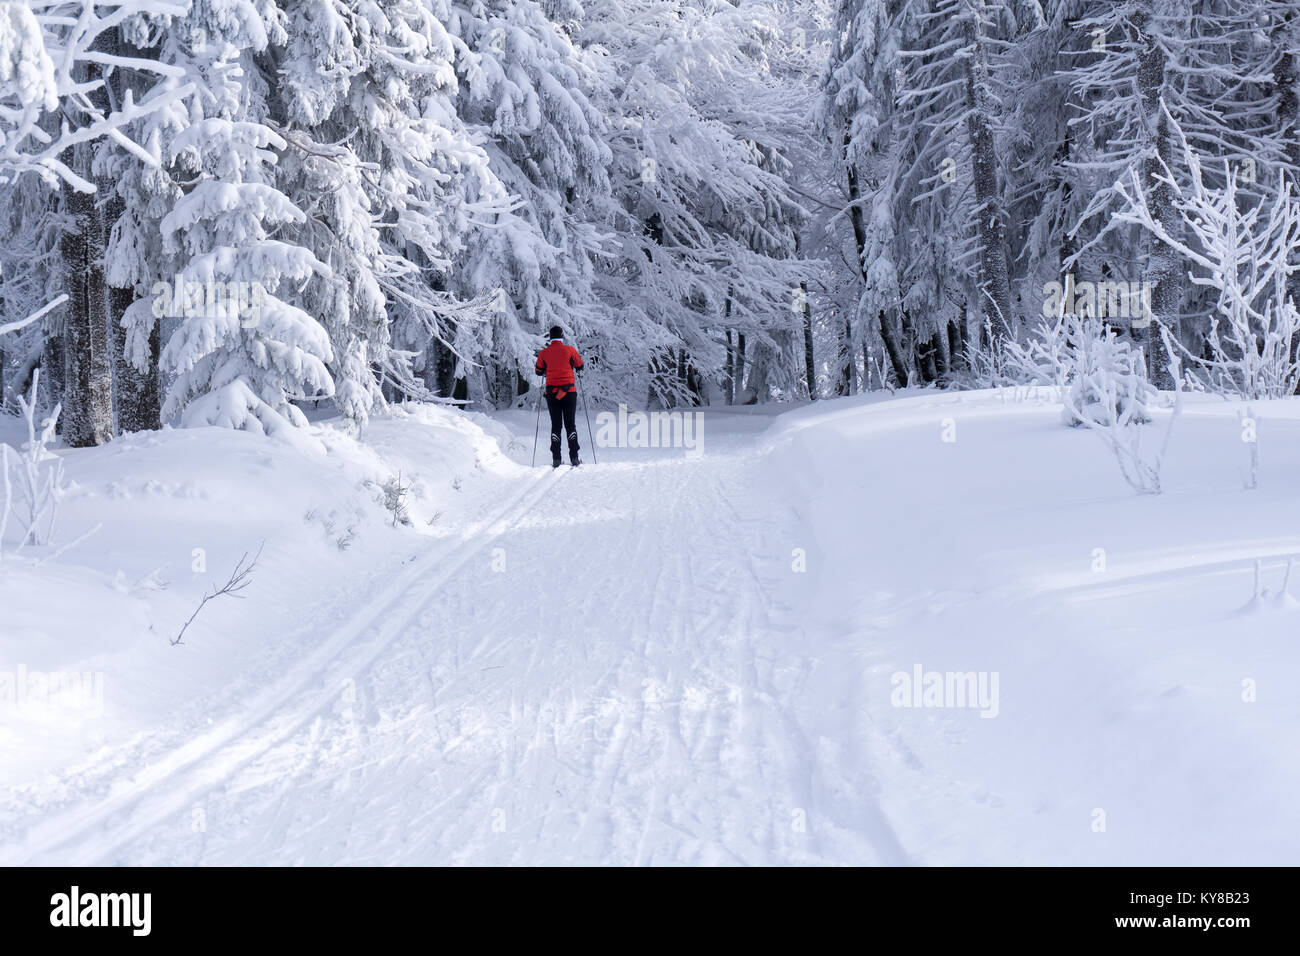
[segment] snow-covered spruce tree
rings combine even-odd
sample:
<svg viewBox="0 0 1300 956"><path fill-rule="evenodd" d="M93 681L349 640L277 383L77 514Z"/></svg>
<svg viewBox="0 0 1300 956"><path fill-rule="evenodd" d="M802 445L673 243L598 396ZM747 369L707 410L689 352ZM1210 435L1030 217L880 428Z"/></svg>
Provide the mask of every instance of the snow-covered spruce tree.
<svg viewBox="0 0 1300 956"><path fill-rule="evenodd" d="M995 62L1006 93L1007 115L1003 121L1004 137L1008 235L1013 297L1023 303L1025 315L1032 315L1042 304L1047 283L1061 283L1074 267L1071 261L1078 247L1074 230L1090 200L1089 186L1081 182L1079 170L1070 164L1078 156L1077 129L1072 121L1082 113L1081 103L1071 86L1071 70L1096 53L1090 49L1096 38L1080 27L1079 22L1088 12L1090 0L1057 0L1043 4L1044 20L1025 34L1016 45L1001 52Z"/></svg>
<svg viewBox="0 0 1300 956"><path fill-rule="evenodd" d="M1012 301L1005 231L1005 176L1000 166L1003 105L1009 97L998 69L1007 46L1039 23L1035 6L966 0L912 0L900 8L900 71L895 120L898 147L887 186L893 194L898 262L907 264L898 281L904 310L929 326L918 330L918 338L952 324L963 325L967 314L978 314L990 348L997 352L1017 329L1016 309Z"/></svg>
<svg viewBox="0 0 1300 956"><path fill-rule="evenodd" d="M728 331L746 336L759 349L782 350L772 331L790 332L792 291L804 276L791 258L798 210L784 178L789 163L772 133L786 110L777 111L767 64L767 49L777 39L765 4L648 0L594 0L586 5L581 37L586 47L601 54L597 104L608 119L615 203L608 227L616 247L602 268L597 288L615 315L601 343L602 364L630 387L644 386L653 402L699 402L703 384L698 370L722 368ZM781 377L792 382L792 349L784 348L778 361ZM742 371L746 357L737 353L732 374ZM765 391L773 382L755 378L752 383Z"/></svg>
<svg viewBox="0 0 1300 956"><path fill-rule="evenodd" d="M463 337L485 364L474 390L499 406L514 401L521 374L528 375L541 333L557 323L598 359L609 320L595 302L595 260L606 244L596 222L608 217L610 149L605 142L604 120L587 95L598 82L591 55L574 44L571 33L577 31L584 10L573 0L546 3L493 0L452 4L450 28L461 50L456 62L460 83L456 103L459 115L482 138L494 171L517 202L467 234L465 251L458 256L450 278L452 290L466 297L489 293L492 307L491 324ZM602 360L593 363L594 385L602 390L606 385Z"/></svg>
<svg viewBox="0 0 1300 956"><path fill-rule="evenodd" d="M456 113L455 39L446 28L452 9L440 0L381 0L377 3L329 3L318 0L292 0L283 4L287 26L285 42L272 44L262 59L282 80L269 95L270 120L288 142L278 176L282 186L307 215L294 234L330 268L330 274L303 291L302 304L326 326L334 356L335 403L345 418L362 425L383 395L430 395L412 366L431 342L454 342L453 324L483 324L485 308L470 309L448 294L446 278L476 225L505 208L505 191L489 167L488 156Z"/></svg>
<svg viewBox="0 0 1300 956"><path fill-rule="evenodd" d="M1300 11L1292 0L1278 0L1267 5L1270 46L1273 57L1272 81L1270 90L1274 117L1273 125L1283 149L1282 174L1292 184L1292 195L1300 195ZM1289 295L1294 302L1300 303L1300 268L1296 268L1288 280Z"/></svg>
<svg viewBox="0 0 1300 956"><path fill-rule="evenodd" d="M188 188L160 224L165 250L180 257L181 296L153 299L157 314L183 315L161 355L162 367L175 375L162 413L166 419L180 412L186 425L210 424L273 433L287 424L305 424L305 418L292 402L333 395L333 384L326 365L333 357L326 331L313 317L274 294L285 279L301 284L329 270L306 249L271 236L279 225L303 223L304 215L275 185L276 152L288 144L265 124L265 92L252 57L283 29L278 15L240 0L196 0L190 15L172 28L178 52L188 59L201 89L191 105L191 123L171 139L168 159L191 177Z"/></svg>
<svg viewBox="0 0 1300 956"><path fill-rule="evenodd" d="M834 177L815 139L808 136L810 118L818 102L816 58L825 42L810 50L808 29L814 28L817 3L776 4L761 56L750 56L754 71L742 103L747 111L731 120L753 146L759 168L781 179L766 208L721 224L730 234L737 235L749 250L777 260L788 283L776 313L764 316L750 337L755 343L749 378L744 384L744 397L757 401L782 400L811 391L813 301L808 288L821 274L826 264L812 257L804 239L811 225L808 207L821 201L799 184L820 190ZM687 357L686 377L689 383L693 362ZM701 388L694 384L690 390L698 396Z"/></svg>
<svg viewBox="0 0 1300 956"><path fill-rule="evenodd" d="M182 15L186 3L166 0L127 0L89 5L78 0L52 0L40 3L9 0L0 7L0 182L11 182L24 173L36 174L52 189L62 181L83 192L93 192L93 184L85 174L69 167L66 158L74 147L109 135L148 163L153 159L121 132L136 119L184 94L183 88L137 102L131 95L108 107L94 95L103 89L102 77L117 68L167 73L167 68L126 58L104 44L122 25L139 16Z"/></svg>
<svg viewBox="0 0 1300 956"><path fill-rule="evenodd" d="M895 144L893 128L898 62L898 4L879 0L839 0L822 97L817 114L818 124L839 160L846 189L846 207L853 238L853 252L860 276L859 306L866 321L875 322L896 382L906 385L911 375L907 348L909 317L900 307L898 268L895 261L893 191L883 187L890 174Z"/></svg>
<svg viewBox="0 0 1300 956"><path fill-rule="evenodd" d="M796 222L792 254L806 274L791 292L790 314L794 343L791 371L799 376L797 387L792 380L791 394L815 400L826 387L820 383L827 360L837 361L837 350L832 350L827 332L838 327L851 315L846 295L852 291L843 274L845 229L830 228L830 219L842 210L844 203L841 168L820 138L810 134L810 121L822 103L822 81L834 26L834 5L828 0L787 0L773 4L777 40L767 51L772 94L784 105L779 116L773 114L769 138L777 142L790 167L783 176L803 209Z"/></svg>

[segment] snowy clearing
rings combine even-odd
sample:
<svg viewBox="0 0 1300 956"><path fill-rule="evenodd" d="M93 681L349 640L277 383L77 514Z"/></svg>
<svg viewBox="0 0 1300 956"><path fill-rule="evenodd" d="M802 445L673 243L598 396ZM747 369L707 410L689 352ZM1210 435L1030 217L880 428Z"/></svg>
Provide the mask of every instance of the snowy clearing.
<svg viewBox="0 0 1300 956"><path fill-rule="evenodd" d="M1135 496L1097 436L1061 426L1059 405L1022 392L925 393L821 402L776 416L759 409L704 410L703 450L597 448L597 466L530 469L532 412L503 412L492 418L413 405L374 420L361 443L326 421L285 442L214 429L166 430L63 454L75 488L62 507L62 541L103 527L45 565L7 555L0 572L0 863L153 864L1279 864L1298 858L1297 602L1281 591L1288 556L1300 553L1300 401L1260 402L1261 486L1242 490L1246 460L1232 403L1191 400L1173 434L1162 496ZM200 598L266 539L246 598L210 602L175 648L168 643ZM410 527L394 527L376 486L400 472L410 485ZM37 700L31 675L87 674L86 691ZM971 675L967 699L930 698L923 685L929 673Z"/></svg>

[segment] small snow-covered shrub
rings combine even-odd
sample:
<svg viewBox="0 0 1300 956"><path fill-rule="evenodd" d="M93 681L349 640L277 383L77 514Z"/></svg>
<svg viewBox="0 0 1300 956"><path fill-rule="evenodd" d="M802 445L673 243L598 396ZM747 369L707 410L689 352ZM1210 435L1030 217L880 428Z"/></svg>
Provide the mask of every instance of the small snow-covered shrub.
<svg viewBox="0 0 1300 956"><path fill-rule="evenodd" d="M399 525L410 526L411 522L407 502L407 496L411 489L411 483L403 483L400 473L387 478L382 484L369 482L378 488L378 501L390 515L393 527Z"/></svg>
<svg viewBox="0 0 1300 956"><path fill-rule="evenodd" d="M1066 313L1043 321L1036 328L1034 338L1024 345L1011 344L1008 348L1009 364L1028 380L1056 387L1061 396L1063 423L1094 431L1112 451L1128 484L1140 493L1158 494L1161 489L1160 472L1172 425L1181 408L1181 388L1176 389L1174 412L1160 448L1153 452L1144 447L1143 427L1151 421L1150 405L1160 394L1147 380L1143 353L1130 342L1122 339L1100 318ZM1181 367L1166 330L1161 330L1177 383L1181 382Z"/></svg>
<svg viewBox="0 0 1300 956"><path fill-rule="evenodd" d="M1064 406L1062 420L1072 427L1091 424L1103 427L1114 425L1143 424L1149 421L1148 404L1157 394L1146 378L1143 354L1132 343L1121 339L1100 318L1064 313L1054 318L1041 320L1026 344L1008 343L1006 349L1007 366L1022 380L1059 389Z"/></svg>
<svg viewBox="0 0 1300 956"><path fill-rule="evenodd" d="M1107 428L1149 423L1148 403L1158 394L1146 378L1144 356L1131 342L1120 340L1113 330L1098 318L1066 316L1061 326L1065 334L1060 355L1064 365L1063 421L1072 427L1089 426Z"/></svg>

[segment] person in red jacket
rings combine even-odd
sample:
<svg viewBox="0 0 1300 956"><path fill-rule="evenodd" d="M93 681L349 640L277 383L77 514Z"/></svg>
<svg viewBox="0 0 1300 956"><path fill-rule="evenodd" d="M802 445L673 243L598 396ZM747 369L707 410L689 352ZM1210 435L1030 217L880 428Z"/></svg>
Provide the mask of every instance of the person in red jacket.
<svg viewBox="0 0 1300 956"><path fill-rule="evenodd" d="M535 368L536 375L545 375L545 393L551 421L550 444L554 468L562 465L560 432L562 424L567 435L571 466L580 466L578 435L576 425L577 398L574 372L584 367L583 359L576 349L564 343L562 329L557 325L550 329L549 344L538 353Z"/></svg>

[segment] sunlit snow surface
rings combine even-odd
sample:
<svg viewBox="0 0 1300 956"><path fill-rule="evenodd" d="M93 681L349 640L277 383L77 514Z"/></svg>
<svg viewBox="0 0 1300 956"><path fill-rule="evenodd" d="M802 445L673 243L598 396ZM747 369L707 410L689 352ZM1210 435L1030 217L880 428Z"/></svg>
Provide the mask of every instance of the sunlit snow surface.
<svg viewBox="0 0 1300 956"><path fill-rule="evenodd" d="M923 393L821 402L776 416L781 409L705 409L700 456L673 449L599 448L580 470L531 468L533 411L482 417L422 408L377 419L359 442L324 421L293 445L215 429L164 431L64 455L75 487L64 503L56 546L103 527L44 565L51 548L7 554L0 568L0 676L89 674L88 693L44 702L0 694L0 863L205 864L619 863L1158 864L1294 863L1300 853L1300 614L1283 587L1288 555L1300 553L1300 403L1259 404L1260 487L1243 490L1249 456L1233 404L1192 400L1174 429L1161 496L1135 495L1098 437L1060 425L1058 405L1030 393ZM997 700L927 707L899 688L916 674L973 675ZM168 644L205 592L266 541L245 599L210 601L177 648ZM392 528L377 486L400 470L412 526ZM19 440L6 419L0 440Z"/></svg>

